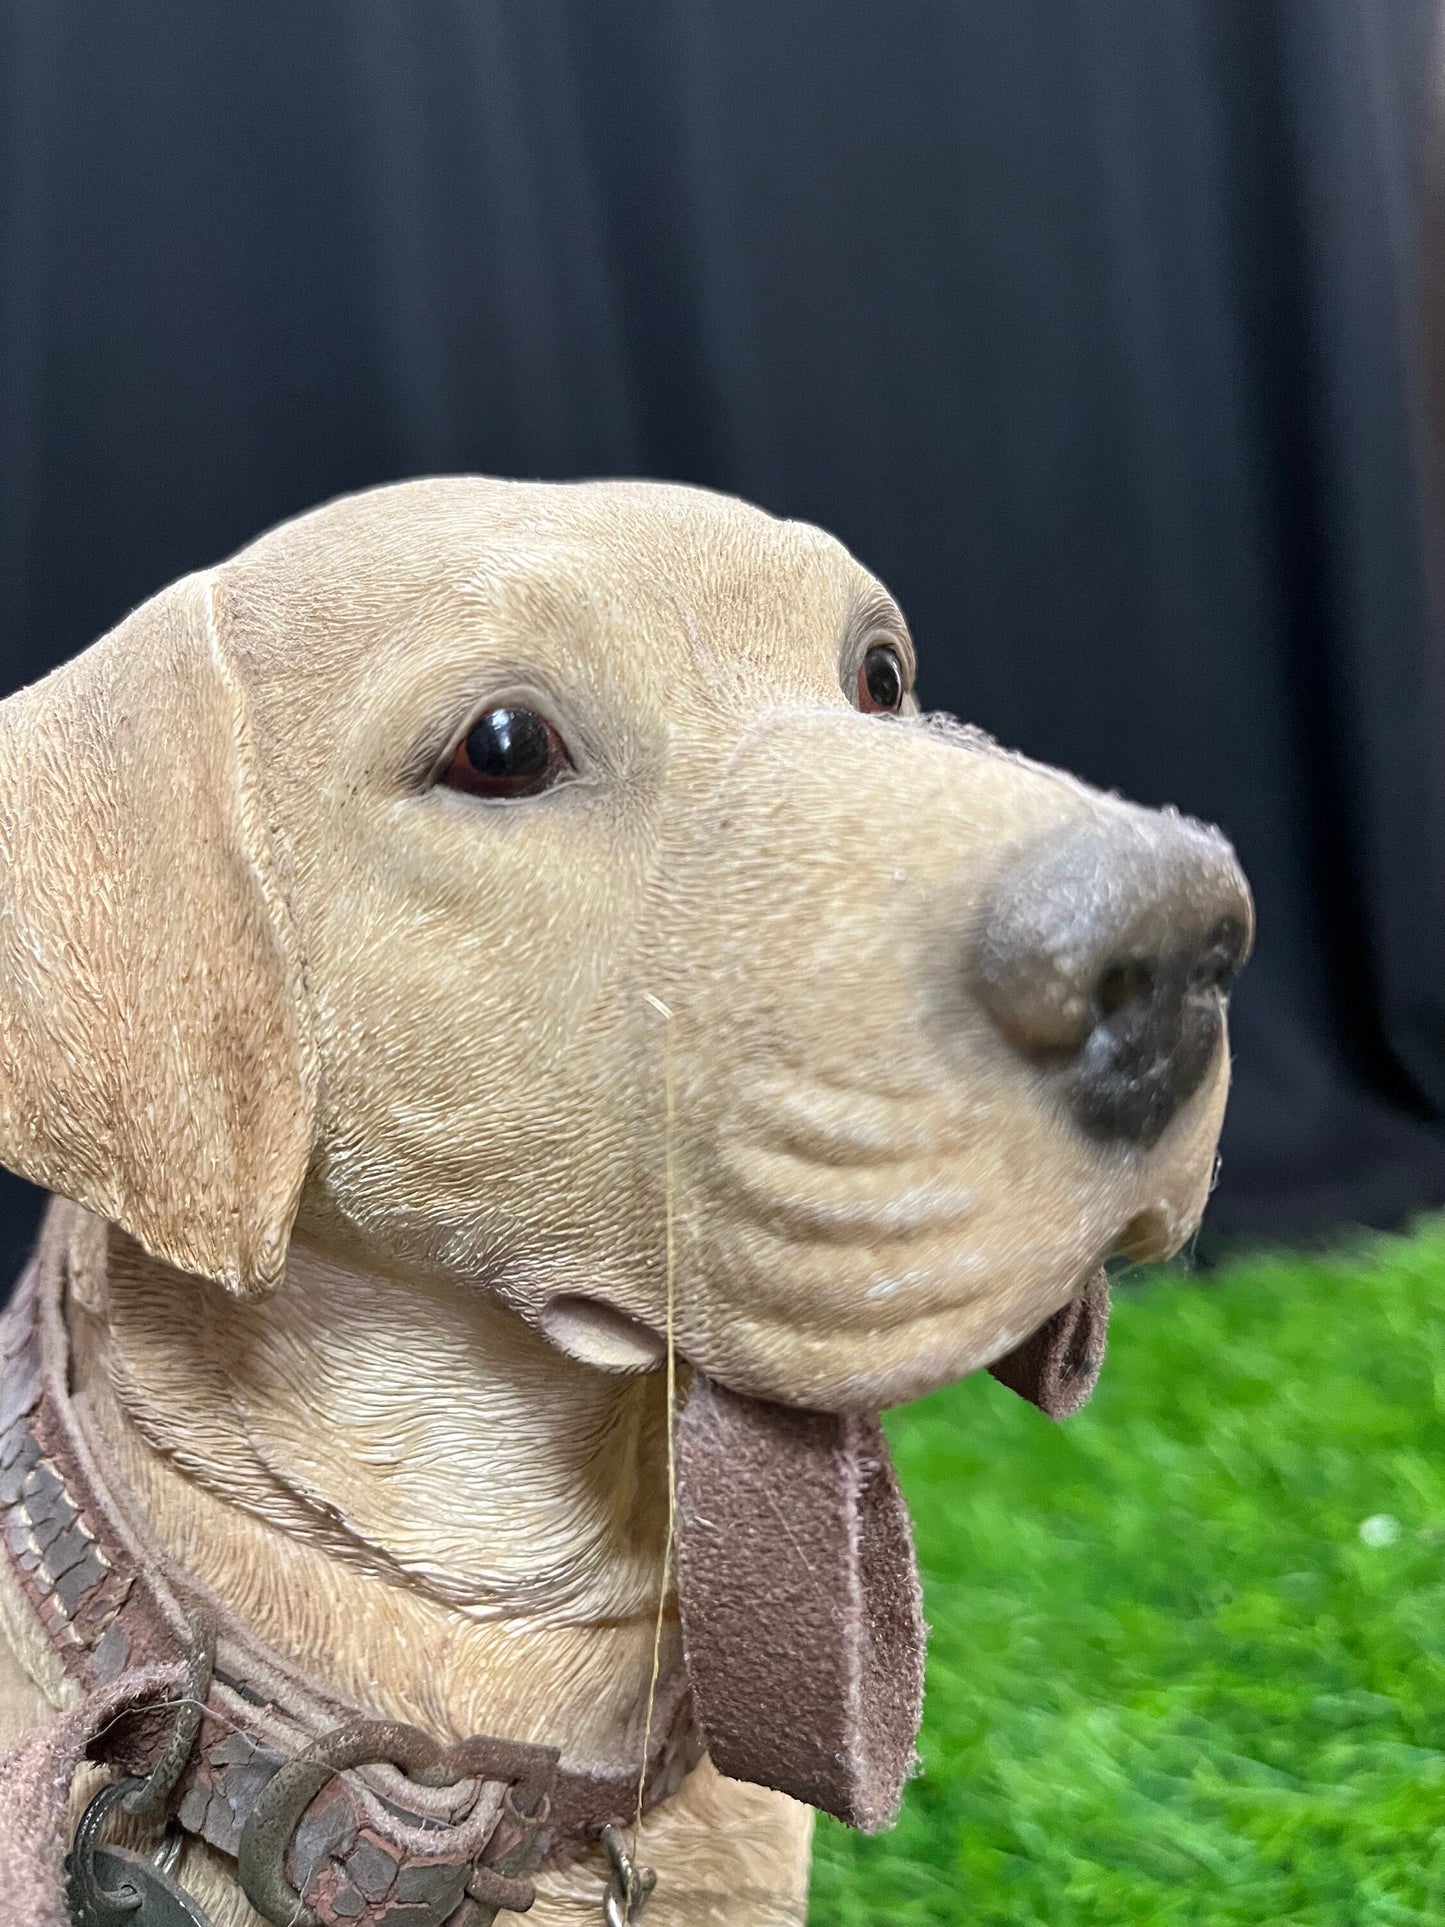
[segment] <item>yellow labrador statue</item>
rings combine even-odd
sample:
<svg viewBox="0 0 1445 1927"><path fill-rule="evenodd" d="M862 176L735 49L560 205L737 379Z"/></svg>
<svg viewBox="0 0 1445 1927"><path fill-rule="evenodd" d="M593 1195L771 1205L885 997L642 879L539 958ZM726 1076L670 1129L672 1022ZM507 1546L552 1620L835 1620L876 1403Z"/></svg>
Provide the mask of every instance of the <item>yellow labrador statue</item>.
<svg viewBox="0 0 1445 1927"><path fill-rule="evenodd" d="M916 710L912 643L895 603L832 538L710 493L639 483L543 487L456 477L387 488L320 508L161 594L71 663L0 706L0 1160L58 1194L4 1326L0 1433L0 1922L472 1927L531 1908L537 1923L802 1923L813 1804L874 1827L896 1806L918 1719L922 1631L909 1535L875 1414L986 1365L1057 1415L1086 1396L1102 1349L1105 1259L1163 1257L1190 1236L1209 1190L1227 1079L1223 997L1251 942L1249 893L1223 839L1180 816L1139 810Z"/></svg>

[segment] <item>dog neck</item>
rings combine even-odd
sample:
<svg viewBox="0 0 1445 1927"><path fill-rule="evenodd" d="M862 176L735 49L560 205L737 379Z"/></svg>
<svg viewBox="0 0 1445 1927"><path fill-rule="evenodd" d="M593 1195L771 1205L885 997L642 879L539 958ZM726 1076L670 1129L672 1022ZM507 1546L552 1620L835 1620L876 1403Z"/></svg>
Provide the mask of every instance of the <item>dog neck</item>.
<svg viewBox="0 0 1445 1927"><path fill-rule="evenodd" d="M70 1235L77 1399L166 1553L246 1616L258 1635L343 1696L446 1736L485 1731L586 1751L615 1752L647 1693L665 1530L664 1389L658 1377L615 1378L568 1361L492 1299L345 1267L299 1245L274 1296L247 1305L155 1261L98 1221L77 1214ZM670 1612L664 1658L676 1664L679 1637Z"/></svg>

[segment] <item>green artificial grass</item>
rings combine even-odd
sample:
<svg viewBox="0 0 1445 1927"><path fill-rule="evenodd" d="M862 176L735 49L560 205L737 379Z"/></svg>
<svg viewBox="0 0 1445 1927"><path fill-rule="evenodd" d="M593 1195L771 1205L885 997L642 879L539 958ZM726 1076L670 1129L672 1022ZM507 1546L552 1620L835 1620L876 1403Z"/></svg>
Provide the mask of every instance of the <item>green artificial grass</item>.
<svg viewBox="0 0 1445 1927"><path fill-rule="evenodd" d="M1108 1362L1091 1407L1057 1428L984 1375L896 1414L888 1426L916 1522L931 1633L922 1774L910 1785L897 1829L871 1840L819 1821L810 1921L817 1927L946 1922L952 1927L1115 1927L1119 1922L1221 1927L1439 1927L1445 1905L1445 1221L1401 1239L1369 1239L1338 1255L1244 1261L1199 1280L1166 1273L1117 1291Z"/></svg>

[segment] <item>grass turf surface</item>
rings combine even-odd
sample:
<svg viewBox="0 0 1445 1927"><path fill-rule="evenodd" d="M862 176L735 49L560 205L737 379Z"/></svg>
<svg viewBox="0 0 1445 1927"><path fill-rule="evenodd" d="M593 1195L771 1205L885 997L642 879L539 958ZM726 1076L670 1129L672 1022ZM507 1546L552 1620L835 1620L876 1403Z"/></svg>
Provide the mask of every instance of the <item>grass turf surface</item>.
<svg viewBox="0 0 1445 1927"><path fill-rule="evenodd" d="M1437 1927L1445 1911L1445 1222L1404 1239L1373 1239L1330 1257L1242 1261L1201 1281L1165 1276L1117 1291L1108 1362L1091 1407L1057 1428L984 1375L894 1415L888 1426L916 1522L931 1634L922 1775L910 1785L897 1830L869 1841L819 1821L810 1921L817 1927L947 1922L953 1927L1118 1927L1123 1922L1195 1927Z"/></svg>

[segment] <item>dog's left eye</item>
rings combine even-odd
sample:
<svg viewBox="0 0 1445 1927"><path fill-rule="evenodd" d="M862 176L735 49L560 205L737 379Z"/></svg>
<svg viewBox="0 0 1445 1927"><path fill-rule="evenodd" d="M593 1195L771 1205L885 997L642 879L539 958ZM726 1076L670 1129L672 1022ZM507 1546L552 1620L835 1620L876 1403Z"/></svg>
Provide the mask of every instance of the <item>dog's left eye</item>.
<svg viewBox="0 0 1445 1927"><path fill-rule="evenodd" d="M867 648L858 672L856 692L859 709L865 712L897 713L902 707L907 691L906 673L899 652L890 645L879 643Z"/></svg>
<svg viewBox="0 0 1445 1927"><path fill-rule="evenodd" d="M441 778L444 785L486 798L515 798L533 795L547 788L574 765L557 731L545 717L529 709L500 707L487 711L475 721L454 752Z"/></svg>

